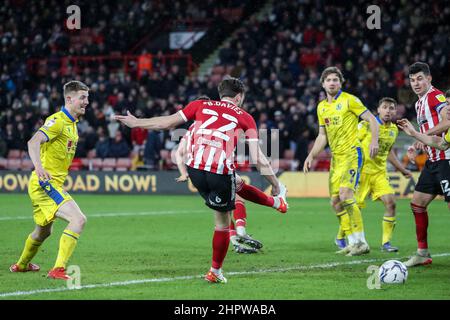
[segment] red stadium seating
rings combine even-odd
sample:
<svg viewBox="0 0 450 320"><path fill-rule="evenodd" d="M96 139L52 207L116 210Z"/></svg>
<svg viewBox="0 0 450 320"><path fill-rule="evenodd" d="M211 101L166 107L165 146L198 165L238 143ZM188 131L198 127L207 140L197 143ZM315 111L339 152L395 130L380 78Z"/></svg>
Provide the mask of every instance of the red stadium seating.
<svg viewBox="0 0 450 320"><path fill-rule="evenodd" d="M81 158L74 158L70 167L69 170L74 171L78 171L82 169L83 167L83 163Z"/></svg>
<svg viewBox="0 0 450 320"><path fill-rule="evenodd" d="M7 159L3 158L0 158L0 169L6 169L7 167Z"/></svg>
<svg viewBox="0 0 450 320"><path fill-rule="evenodd" d="M17 170L21 169L21 159L8 159L7 166L8 169L11 170Z"/></svg>
<svg viewBox="0 0 450 320"><path fill-rule="evenodd" d="M34 166L31 160L29 159L23 159L21 163L21 170L26 171L30 171L34 170Z"/></svg>
<svg viewBox="0 0 450 320"><path fill-rule="evenodd" d="M132 164L131 159L127 158L118 158L117 161L116 166L116 170L119 171L126 171L130 170Z"/></svg>
<svg viewBox="0 0 450 320"><path fill-rule="evenodd" d="M90 170L100 170L102 167L102 159L100 158L92 158L94 159L90 159L90 161L89 166Z"/></svg>
<svg viewBox="0 0 450 320"><path fill-rule="evenodd" d="M116 159L114 158L104 158L101 166L103 171L113 171L116 167Z"/></svg>

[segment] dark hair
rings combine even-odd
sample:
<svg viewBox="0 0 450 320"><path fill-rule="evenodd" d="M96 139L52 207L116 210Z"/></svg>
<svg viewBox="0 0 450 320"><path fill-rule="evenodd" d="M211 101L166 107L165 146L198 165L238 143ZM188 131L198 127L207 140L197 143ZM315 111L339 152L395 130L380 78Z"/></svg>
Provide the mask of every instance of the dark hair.
<svg viewBox="0 0 450 320"><path fill-rule="evenodd" d="M381 106L382 103L385 102L394 104L394 106L397 106L397 102L394 98L388 97L384 97L380 99L378 103L378 107Z"/></svg>
<svg viewBox="0 0 450 320"><path fill-rule="evenodd" d="M193 100L211 100L211 98L209 96L205 95L201 95L196 98Z"/></svg>
<svg viewBox="0 0 450 320"><path fill-rule="evenodd" d="M450 98L450 89L445 92L445 96L446 98Z"/></svg>
<svg viewBox="0 0 450 320"><path fill-rule="evenodd" d="M76 92L80 90L89 91L89 87L87 85L80 81L73 80L68 82L63 86L64 97L65 96L72 92Z"/></svg>
<svg viewBox="0 0 450 320"><path fill-rule="evenodd" d="M336 74L340 80L341 84L345 81L345 80L342 73L340 69L334 66L330 67L327 67L322 73L320 79L320 83L323 83L326 77L331 74Z"/></svg>
<svg viewBox="0 0 450 320"><path fill-rule="evenodd" d="M218 90L220 98L229 97L234 98L237 94L241 93L241 94L245 92L245 87L242 81L236 78L231 77L227 77L220 82L218 86Z"/></svg>
<svg viewBox="0 0 450 320"><path fill-rule="evenodd" d="M409 75L418 74L416 73L422 72L427 76L431 74L430 69L428 64L423 62L416 62L409 66Z"/></svg>

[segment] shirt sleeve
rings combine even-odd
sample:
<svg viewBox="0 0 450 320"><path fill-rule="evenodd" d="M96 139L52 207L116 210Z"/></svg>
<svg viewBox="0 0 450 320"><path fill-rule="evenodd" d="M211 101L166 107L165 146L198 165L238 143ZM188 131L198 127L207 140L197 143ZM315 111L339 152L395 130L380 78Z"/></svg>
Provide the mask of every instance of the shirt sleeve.
<svg viewBox="0 0 450 320"><path fill-rule="evenodd" d="M178 111L181 116L185 122L188 122L189 120L193 120L195 119L195 115L202 101L192 101L194 102L190 102L186 107L179 111Z"/></svg>
<svg viewBox="0 0 450 320"><path fill-rule="evenodd" d="M247 115L244 127L243 128L245 131L245 135L246 141L259 141L258 132L256 125L256 123L252 116L248 115Z"/></svg>
<svg viewBox="0 0 450 320"><path fill-rule="evenodd" d="M358 140L363 141L364 139L367 135L369 131L368 124L368 122L366 121L361 121L358 125L358 130L357 134Z"/></svg>
<svg viewBox="0 0 450 320"><path fill-rule="evenodd" d="M360 99L355 96L351 95L350 96L348 101L349 105L349 110L355 114L356 116L360 117L364 112L368 111L368 110L361 101Z"/></svg>
<svg viewBox="0 0 450 320"><path fill-rule="evenodd" d="M444 140L448 143L450 144L450 130L448 131L447 132L444 137Z"/></svg>
<svg viewBox="0 0 450 320"><path fill-rule="evenodd" d="M320 104L317 108L317 114L319 126L324 127L325 125L325 123L319 111L320 109Z"/></svg>
<svg viewBox="0 0 450 320"><path fill-rule="evenodd" d="M54 139L59 135L60 135L63 129L63 120L56 117L49 117L51 118L47 118L44 124L38 131L42 132L47 138L47 141L50 141Z"/></svg>
<svg viewBox="0 0 450 320"><path fill-rule="evenodd" d="M428 101L430 108L434 108L437 112L438 113L447 105L445 96L441 93L439 93L435 94L429 95Z"/></svg>

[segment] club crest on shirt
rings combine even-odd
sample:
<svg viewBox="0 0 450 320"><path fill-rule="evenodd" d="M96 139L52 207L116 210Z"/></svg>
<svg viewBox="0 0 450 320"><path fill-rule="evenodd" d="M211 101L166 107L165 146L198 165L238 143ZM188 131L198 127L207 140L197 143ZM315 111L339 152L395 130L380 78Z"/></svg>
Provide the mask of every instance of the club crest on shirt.
<svg viewBox="0 0 450 320"><path fill-rule="evenodd" d="M338 111L342 109L342 106L340 102L336 107L337 112Z"/></svg>
<svg viewBox="0 0 450 320"><path fill-rule="evenodd" d="M46 122L43 126L43 128L47 130L56 123L56 119L54 118L55 119L51 119Z"/></svg>

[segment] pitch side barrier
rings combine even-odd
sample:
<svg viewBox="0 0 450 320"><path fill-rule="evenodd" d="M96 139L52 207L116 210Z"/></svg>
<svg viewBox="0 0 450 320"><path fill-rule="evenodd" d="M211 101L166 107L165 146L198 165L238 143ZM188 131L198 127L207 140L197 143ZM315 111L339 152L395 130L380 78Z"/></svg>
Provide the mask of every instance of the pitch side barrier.
<svg viewBox="0 0 450 320"><path fill-rule="evenodd" d="M132 171L128 172L100 171L75 171L70 173L65 184L65 188L68 192L76 194L151 194L174 195L184 195L195 194L196 190L192 183L178 183L174 180L180 175L175 171ZM306 175L301 172L285 172L278 175L281 181L288 187L288 197L328 197L328 172L311 172ZM30 173L22 171L0 171L0 193L27 193L28 184ZM404 178L401 174L393 172L389 174L390 181L398 197L408 198L412 196L419 173L414 173L411 179ZM271 189L265 179L255 172L241 172L241 177L247 182L269 193Z"/></svg>

